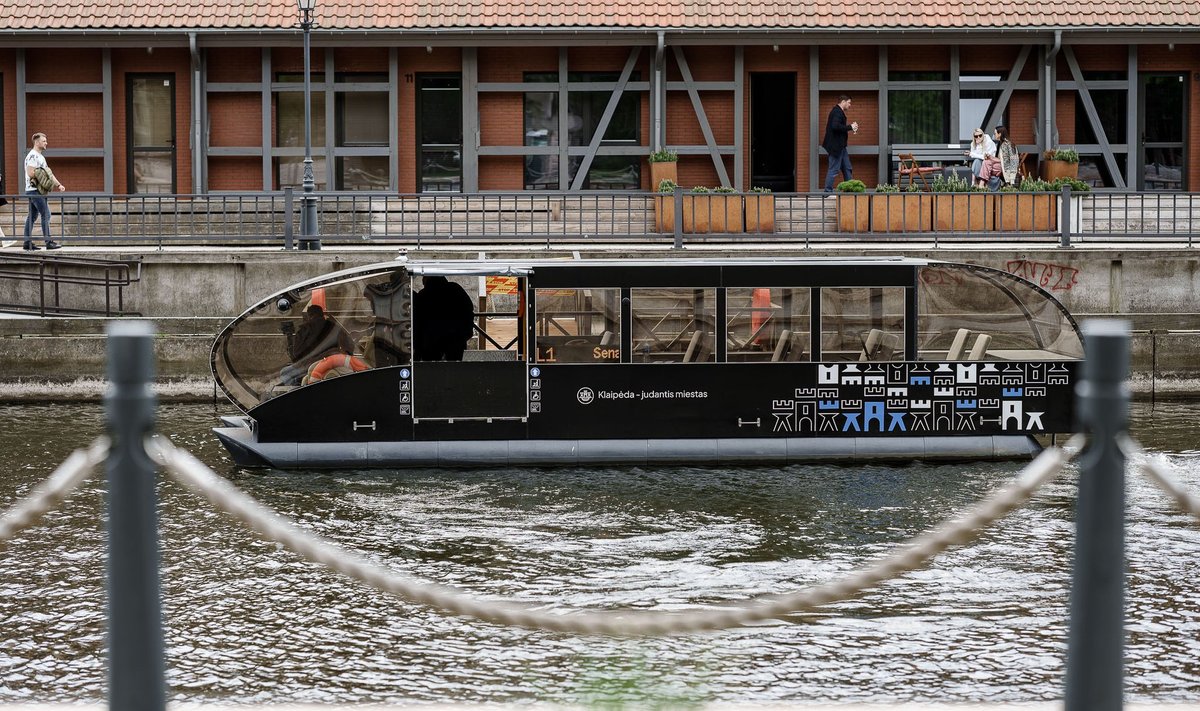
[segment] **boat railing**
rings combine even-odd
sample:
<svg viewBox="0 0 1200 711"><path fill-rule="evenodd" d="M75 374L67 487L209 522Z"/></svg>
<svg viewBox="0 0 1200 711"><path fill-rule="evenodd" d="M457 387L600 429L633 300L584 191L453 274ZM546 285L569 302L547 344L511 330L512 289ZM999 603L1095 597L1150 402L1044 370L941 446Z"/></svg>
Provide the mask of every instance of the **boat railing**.
<svg viewBox="0 0 1200 711"><path fill-rule="evenodd" d="M767 240L813 247L826 243L915 243L952 246L968 243L1017 242L1049 246L1069 246L1073 243L1163 243L1191 247L1200 229L1200 193L1114 190L1075 192L1065 186L1060 192L882 193L692 193L681 190L665 194L634 191L437 193L317 192L320 241L334 245L401 245L417 249L461 243L523 243L562 248L587 243L616 243L670 247L708 243L753 244ZM293 249L298 243L300 202L290 190L236 193L120 195L112 194L47 194L53 215L52 237L71 245L270 245ZM0 226L7 235L21 234L24 226L26 198L10 195L10 204L0 210Z"/></svg>
<svg viewBox="0 0 1200 711"><path fill-rule="evenodd" d="M675 634L750 625L849 599L894 577L920 568L949 547L965 544L991 524L1024 504L1080 454L1074 572L1072 579L1065 693L1067 711L1121 707L1123 674L1124 516L1123 490L1126 466L1131 459L1185 510L1200 520L1200 500L1175 484L1165 467L1140 455L1128 434L1129 331L1127 322L1093 321L1084 324L1087 357L1078 394L1081 431L1062 447L1048 447L1009 484L946 522L834 581L788 593L740 601L735 605L667 611L650 609L552 610L477 596L457 588L427 583L395 572L279 516L165 438L153 435L155 426L153 329L147 322L118 321L108 331L111 388L106 397L107 435L70 455L49 478L0 516L0 545L56 507L103 462L106 466L108 489L108 628L124 632L107 636L111 708L165 709L167 697L159 574L156 473L159 468L197 494L258 533L307 559L385 592L452 613L496 624L566 633L635 636Z"/></svg>

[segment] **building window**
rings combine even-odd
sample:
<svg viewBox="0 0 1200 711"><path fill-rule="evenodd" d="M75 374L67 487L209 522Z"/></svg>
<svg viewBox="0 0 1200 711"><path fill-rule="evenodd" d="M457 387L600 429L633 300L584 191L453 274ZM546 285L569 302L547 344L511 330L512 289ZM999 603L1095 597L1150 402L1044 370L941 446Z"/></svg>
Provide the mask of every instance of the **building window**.
<svg viewBox="0 0 1200 711"><path fill-rule="evenodd" d="M994 109L1002 93L1001 82L1005 79L1001 73L963 73L959 78L958 126L951 126L951 108L952 92L948 87L950 79L949 72L891 72L889 82L916 84L929 83L931 88L910 87L890 90L888 94L889 138L895 144L944 144L952 142L970 142L974 128L984 128L989 115ZM1007 125L1007 109L996 120L997 124Z"/></svg>
<svg viewBox="0 0 1200 711"><path fill-rule="evenodd" d="M1126 89L1090 89L1089 94L1095 107L1101 126L1109 144L1122 144L1126 140L1128 93ZM1095 187L1113 187L1117 184L1107 163L1098 149L1080 149L1079 179ZM1081 94L1077 91L1075 95L1075 144L1098 146L1100 141L1089 117ZM1124 72L1083 72L1085 81L1124 81L1126 76ZM1124 173L1128 154L1113 150L1118 171Z"/></svg>
<svg viewBox="0 0 1200 711"><path fill-rule="evenodd" d="M544 92L531 91L524 94L525 146L560 146L558 94L556 90ZM573 91L568 94L568 146L588 146L595 134L611 95L610 91ZM583 185L583 189L616 190L635 190L640 188L640 156L596 155L592 162ZM639 146L640 98L636 92L626 92L620 98L600 146ZM557 151L552 154L525 156L525 189L557 189L559 185L559 163ZM568 82L617 82L620 73L595 72L570 72ZM557 73L526 73L525 82L557 82ZM573 155L569 158L567 182L572 184L582 161L582 156ZM638 80L636 73L630 80Z"/></svg>
<svg viewBox="0 0 1200 711"><path fill-rule="evenodd" d="M987 117L992 113L1002 94L1001 83L1004 77L999 74L962 74L960 78L958 134L954 140L961 142L971 142L975 128L986 128ZM996 121L996 125L1008 125L1006 108Z"/></svg>
<svg viewBox="0 0 1200 711"><path fill-rule="evenodd" d="M462 191L462 104L461 75L451 75L419 75L417 79L418 91L418 183L421 192L447 191Z"/></svg>
<svg viewBox="0 0 1200 711"><path fill-rule="evenodd" d="M355 89L334 92L334 190L387 190L390 183L388 90ZM304 97L302 91L289 90L276 93L276 147L304 149ZM318 190L327 190L327 152L326 91L322 88L311 92L311 132L314 178ZM280 156L276 161L278 187L301 187L303 176L303 154L294 156ZM388 85L387 74L337 74L334 81L340 83ZM278 82L303 83L303 73L282 73L277 76ZM324 73L313 73L311 80L313 84L324 85Z"/></svg>

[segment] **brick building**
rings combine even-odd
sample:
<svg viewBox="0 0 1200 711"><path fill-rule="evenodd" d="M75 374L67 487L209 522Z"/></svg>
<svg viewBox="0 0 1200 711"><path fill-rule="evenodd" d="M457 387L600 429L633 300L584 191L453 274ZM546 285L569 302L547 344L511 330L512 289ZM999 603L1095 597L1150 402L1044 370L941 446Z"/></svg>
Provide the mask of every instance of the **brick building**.
<svg viewBox="0 0 1200 711"><path fill-rule="evenodd" d="M1150 190L1189 190L1200 184L1200 149L1189 138L1200 129L1200 2L1010 2L997 14L989 6L951 2L851 4L712 3L669 0L648 5L625 2L563 4L452 0L435 6L410 0L318 1L312 40L313 141L318 189L398 191L648 190L647 154L658 146L679 151L681 185L769 186L778 191L819 189L825 166L818 146L827 114L840 92L854 96L851 116L863 127L850 143L856 175L870 185L892 179L897 146L964 146L974 127L1005 123L1024 152L1071 146L1084 155L1080 176L1098 186ZM94 4L53 1L0 6L0 163L6 176L17 175L32 132L47 132L54 170L74 192L175 193L273 190L299 183L303 144L303 52L296 5L286 0L245 3L228 0L99 0Z"/></svg>

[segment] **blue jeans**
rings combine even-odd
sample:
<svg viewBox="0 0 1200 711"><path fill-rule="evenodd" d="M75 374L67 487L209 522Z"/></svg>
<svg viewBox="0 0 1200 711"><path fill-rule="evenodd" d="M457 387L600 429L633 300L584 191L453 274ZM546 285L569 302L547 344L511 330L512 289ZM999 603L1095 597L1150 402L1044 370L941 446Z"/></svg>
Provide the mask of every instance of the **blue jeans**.
<svg viewBox="0 0 1200 711"><path fill-rule="evenodd" d="M842 173L844 182L852 179L852 168L850 162L848 149L844 149L837 155L830 154L828 158L829 162L829 167L824 186L824 191L829 192L833 190L835 177L840 172Z"/></svg>
<svg viewBox="0 0 1200 711"><path fill-rule="evenodd" d="M50 224L51 214L47 199L35 189L25 192L30 200L30 209L24 227L24 237L26 241L30 241L34 223L40 214L43 237L47 241L51 240Z"/></svg>
<svg viewBox="0 0 1200 711"><path fill-rule="evenodd" d="M978 179L980 176L982 165L982 159L978 158L973 158L971 164L971 171L974 177Z"/></svg>

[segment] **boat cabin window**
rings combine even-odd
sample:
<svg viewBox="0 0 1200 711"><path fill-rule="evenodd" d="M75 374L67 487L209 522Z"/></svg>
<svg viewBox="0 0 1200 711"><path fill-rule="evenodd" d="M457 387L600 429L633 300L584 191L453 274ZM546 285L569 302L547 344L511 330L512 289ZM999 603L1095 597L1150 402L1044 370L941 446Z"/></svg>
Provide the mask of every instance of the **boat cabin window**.
<svg viewBox="0 0 1200 711"><path fill-rule="evenodd" d="M903 287L838 287L821 289L821 360L826 361L904 361L905 291Z"/></svg>
<svg viewBox="0 0 1200 711"><path fill-rule="evenodd" d="M1045 292L1024 281L1001 272L973 268L967 265L938 265L922 267L919 272L918 291L918 359L926 360L1050 360L1083 358L1083 347L1074 323L1065 310Z"/></svg>
<svg viewBox="0 0 1200 711"><path fill-rule="evenodd" d="M631 290L633 363L710 362L714 360L716 324L716 288L636 288Z"/></svg>
<svg viewBox="0 0 1200 711"><path fill-rule="evenodd" d="M619 363L621 359L621 294L619 288L591 288L587 289L536 289L535 294L537 361L542 362L575 363Z"/></svg>
<svg viewBox="0 0 1200 711"><path fill-rule="evenodd" d="M291 291L263 302L220 334L215 350L214 371L220 383L240 406L249 409L285 391L351 372L411 363L410 285L407 272L399 268Z"/></svg>
<svg viewBox="0 0 1200 711"><path fill-rule="evenodd" d="M786 362L807 361L811 359L810 335L810 289L806 288L727 288L726 322L727 360L731 362Z"/></svg>
<svg viewBox="0 0 1200 711"><path fill-rule="evenodd" d="M471 276L428 274L414 280L413 307L413 332L415 361L519 361L523 355L522 323L524 306L522 296L526 278L506 275Z"/></svg>

